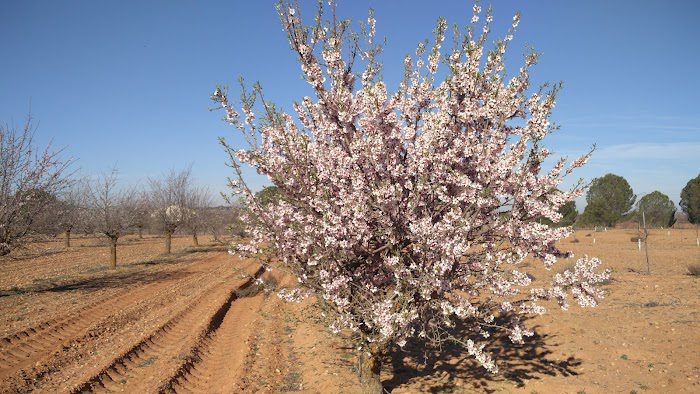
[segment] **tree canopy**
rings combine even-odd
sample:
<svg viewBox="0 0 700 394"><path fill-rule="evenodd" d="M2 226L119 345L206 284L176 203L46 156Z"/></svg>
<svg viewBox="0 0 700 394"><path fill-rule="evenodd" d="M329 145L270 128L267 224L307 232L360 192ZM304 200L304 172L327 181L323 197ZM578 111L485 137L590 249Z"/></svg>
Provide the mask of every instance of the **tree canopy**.
<svg viewBox="0 0 700 394"><path fill-rule="evenodd" d="M266 186L255 194L256 200L262 205L266 206L272 203L277 203L281 197L280 189L277 186L273 185L271 186Z"/></svg>
<svg viewBox="0 0 700 394"><path fill-rule="evenodd" d="M609 174L593 180L588 190L586 197L587 205L582 215L581 222L587 225L598 225L612 227L622 220L624 214L630 211L634 204L636 197L631 187L625 178L614 174Z"/></svg>
<svg viewBox="0 0 700 394"><path fill-rule="evenodd" d="M680 208L688 215L688 219L691 223L698 224L700 223L700 173L698 176L688 181L681 193Z"/></svg>
<svg viewBox="0 0 700 394"><path fill-rule="evenodd" d="M381 78L381 40L375 39L375 21L371 12L360 33L353 33L347 20L336 17L332 0L332 17L326 17L322 1L313 25L305 26L293 1L279 4L280 21L314 97L300 97L291 115L268 102L259 83L241 93L241 109L234 108L225 88L216 88L212 98L223 108L225 119L243 136L245 150L224 143L235 177L230 183L234 194L242 194L253 214L249 229L250 242L234 246L239 253L256 256L266 265L278 262L297 276L300 288L283 290L279 295L291 300L312 294L317 295L335 333L347 328L367 361L360 363L363 379L370 377L371 392L382 392L378 377L381 360L393 345L403 346L415 337L462 344L485 368L494 371L497 365L483 349L493 330L502 329L517 344L533 333L523 325L525 316L543 314L547 300L567 308L569 294L582 306L594 306L603 293L594 286L608 277L609 272L595 272L601 261L583 256L564 274L554 275L551 282L530 290L531 278L516 268L530 255L548 268L571 253L557 248L557 241L570 234L570 228L551 228L534 219L544 217L556 223L563 219L559 208L584 193L581 182L565 193L556 189L565 177L588 161L589 153L569 163L561 158L549 172L541 169L549 153L542 140L555 129L549 120L560 85L538 91L530 89L529 69L537 62L537 55L530 52L515 76L506 75L504 55L520 18L517 14L504 38L488 49L492 15L475 6L471 24L462 33L456 27L453 48L442 49L448 25L444 19L438 20L433 44L420 43L415 55L404 58L404 79L393 92ZM282 195L277 202L262 205L243 179L242 165L249 165L268 177ZM460 321L468 330L452 334L448 330ZM502 315L508 326L493 325L495 317Z"/></svg>
<svg viewBox="0 0 700 394"><path fill-rule="evenodd" d="M633 214L634 218L641 223L643 218L647 226L654 227L671 227L675 222L675 218L676 208L674 204L668 196L658 191L654 191L641 197L637 203L635 211ZM644 218L641 217L644 212Z"/></svg>

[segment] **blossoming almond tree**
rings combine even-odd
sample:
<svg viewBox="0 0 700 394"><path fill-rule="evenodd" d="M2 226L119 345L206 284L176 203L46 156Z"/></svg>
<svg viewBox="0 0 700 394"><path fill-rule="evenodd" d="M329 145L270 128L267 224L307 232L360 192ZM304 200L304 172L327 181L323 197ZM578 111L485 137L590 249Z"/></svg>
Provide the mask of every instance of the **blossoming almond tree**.
<svg viewBox="0 0 700 394"><path fill-rule="evenodd" d="M462 344L487 370L496 371L496 362L482 350L493 329L507 330L512 341L518 343L533 333L522 325L522 317L544 313L547 300L568 308L568 293L583 307L594 306L603 293L593 285L607 279L610 272L595 273L599 259L582 257L571 271L555 274L547 287L532 288L531 278L518 267L529 256L551 268L559 258L572 256L556 247L556 242L570 233L570 228L552 228L535 220L543 217L559 222L558 208L582 194L582 181L564 193L556 189L567 175L586 162L591 152L569 163L561 158L546 172L541 165L550 154L541 141L554 129L549 120L558 87L530 92L529 70L538 57L531 52L516 75L508 79L504 66L505 51L520 20L517 14L507 35L487 51L486 44L492 19L490 10L484 17L479 6L474 6L471 24L462 32L455 28L454 46L445 52L442 47L448 23L438 20L433 45L420 44L414 57L404 58L404 79L392 93L380 77L379 55L382 48L375 40L375 21L371 12L360 33L351 32L348 21L337 19L333 2L331 18L324 17L324 8L319 6L314 25L304 26L296 3L280 3L278 10L283 27L314 95L294 103L294 114L281 111L266 100L259 85L241 94L241 111L234 109L225 89L217 88L212 98L224 108L227 121L242 133L248 146L239 150L221 140L229 153L235 175L230 182L234 192L243 195L252 212L249 222L252 242L237 246L238 251L264 258L276 257L298 277L301 288L279 293L288 300L314 294L333 316L332 330L351 329L361 353L360 378L367 392L382 392L379 377L381 361L391 346L402 346L414 335L435 341L452 340ZM241 176L244 162L266 175L279 190L280 199L271 204L260 204ZM459 321L471 330L458 337L447 331ZM514 315L507 327L495 324L497 316ZM263 110L264 117L258 122L254 110Z"/></svg>

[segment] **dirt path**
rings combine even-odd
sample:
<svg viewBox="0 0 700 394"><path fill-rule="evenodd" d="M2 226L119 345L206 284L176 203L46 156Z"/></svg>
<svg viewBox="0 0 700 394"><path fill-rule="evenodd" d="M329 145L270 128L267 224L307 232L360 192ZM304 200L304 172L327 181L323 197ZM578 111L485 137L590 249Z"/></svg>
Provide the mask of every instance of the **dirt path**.
<svg viewBox="0 0 700 394"><path fill-rule="evenodd" d="M257 316L266 297L260 293L251 297L243 297L237 298L231 307L201 340L193 350L191 356L179 371L164 387L166 392L212 392L217 387L234 387L236 381L242 370L250 337L257 328Z"/></svg>
<svg viewBox="0 0 700 394"><path fill-rule="evenodd" d="M256 327L256 317L265 298L264 294L248 298L237 299L224 317L219 327L217 327L204 338L193 351L193 355L183 367L164 387L166 392L202 392L216 392L216 387L220 387L222 392L224 387L233 387L241 373L246 356L249 339Z"/></svg>

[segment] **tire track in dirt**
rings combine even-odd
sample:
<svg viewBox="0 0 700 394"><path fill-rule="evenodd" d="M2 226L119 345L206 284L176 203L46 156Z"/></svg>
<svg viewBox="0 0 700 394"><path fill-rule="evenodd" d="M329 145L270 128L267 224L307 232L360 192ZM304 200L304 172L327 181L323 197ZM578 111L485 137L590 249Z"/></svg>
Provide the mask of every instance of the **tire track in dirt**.
<svg viewBox="0 0 700 394"><path fill-rule="evenodd" d="M232 389L244 362L247 351L245 345L252 334L258 314L266 297L260 294L249 296L236 294L232 301L236 301L230 309L222 316L214 322L194 347L191 353L175 374L159 388L160 393L200 392L207 393L216 392L215 388L227 388ZM246 285L242 286L239 290L246 290L253 282L249 281Z"/></svg>
<svg viewBox="0 0 700 394"><path fill-rule="evenodd" d="M283 338L283 317L281 313L282 301L278 299L269 299L258 312L258 318L255 322L255 331L247 343L247 352L241 369L233 381L233 385L227 388L226 392L282 392L283 381L290 366L288 359L289 348ZM208 392L207 387L203 387L202 393ZM182 392L190 392L186 390Z"/></svg>
<svg viewBox="0 0 700 394"><path fill-rule="evenodd" d="M187 356L183 359L182 354L192 354L197 345L187 346L188 342L200 343L211 333L218 329L236 297L236 291L250 285L255 279L251 278L233 289L227 289L220 286L202 294L184 310L174 316L150 335L116 358L104 369L73 389L72 393L95 392L111 392L118 391L131 392L135 390L142 392L151 391L164 384L158 376L169 370L176 374L187 362ZM253 275L257 278L265 271L262 267ZM223 302L217 301L224 298Z"/></svg>
<svg viewBox="0 0 700 394"><path fill-rule="evenodd" d="M37 359L50 355L67 343L85 334L88 328L98 322L116 313L121 313L129 310L131 306L138 307L138 302L146 297L155 294L167 294L169 290L201 281L218 270L209 270L203 267L193 271L187 268L172 271L184 273L186 277L170 281L158 281L141 286L132 286L121 290L117 293L102 298L76 311L65 317L47 321L1 340L0 354L0 378L5 377L25 368L37 364ZM217 257L213 256L197 264L206 266Z"/></svg>
<svg viewBox="0 0 700 394"><path fill-rule="evenodd" d="M164 393L205 393L216 392L216 387L225 388L233 388L245 361L247 339L251 336L254 329L252 325L264 299L262 294L254 297L237 300L229 314L225 318L221 328L205 340L196 352L196 358L184 366L181 373L172 378L160 391Z"/></svg>
<svg viewBox="0 0 700 394"><path fill-rule="evenodd" d="M240 392L274 392L289 391L285 381L292 368L290 364L291 351L286 322L284 311L286 303L275 296L268 298L251 313L254 317L249 320L249 329L245 338L230 335L243 320L233 317L221 331L221 343L214 345L213 357L211 361L205 361L198 370L198 374L194 373L172 391L179 393ZM294 282L290 276L276 274L271 276L272 282L277 283L279 288L288 286L290 282ZM239 367L234 371L229 371L231 363ZM217 379L222 379L221 384ZM224 340L228 335L228 341ZM209 367L213 369L204 370Z"/></svg>

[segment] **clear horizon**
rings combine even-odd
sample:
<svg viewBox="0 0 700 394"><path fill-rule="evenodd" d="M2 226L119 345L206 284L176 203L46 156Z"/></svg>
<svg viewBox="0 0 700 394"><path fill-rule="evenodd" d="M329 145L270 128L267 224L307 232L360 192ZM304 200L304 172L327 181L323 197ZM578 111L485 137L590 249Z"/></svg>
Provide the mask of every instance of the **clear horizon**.
<svg viewBox="0 0 700 394"><path fill-rule="evenodd" d="M3 53L7 53L0 82L0 121L20 126L30 106L39 124L37 142L66 148L66 154L77 158L81 175L94 176L116 165L125 184L146 183L144 179L192 164L194 178L215 193L225 190L227 172L225 151L217 143L218 135L236 143L235 132L221 120L221 113L208 111L215 105L208 99L217 84L230 85L235 91L239 75L249 82L260 81L268 97L287 110L293 101L309 93L277 18L273 1L196 3L183 1L125 2L35 2L4 2L0 9L5 21L0 27ZM552 119L562 127L544 143L556 154L574 158L596 144L598 148L589 164L565 183L564 187L581 177L587 181L611 172L625 177L639 196L659 189L676 203L686 182L700 173L700 119L696 96L700 88L700 76L690 68L700 62L700 50L693 40L700 35L700 26L694 21L700 13L700 3L651 1L626 4L599 1L582 3L495 1L492 40L504 35L514 12L522 11L522 21L507 54L509 70L518 70L527 45L543 54L532 74L534 86L545 82L565 82ZM394 87L402 74L402 59L422 40L431 37L436 18L444 15L449 23L467 24L472 3L467 1L447 1L429 5L416 1L340 1L339 14L356 22L365 19L369 8L376 10L378 36L388 39L383 57L385 81ZM252 175L252 186L259 188L266 183L263 177ZM315 2L304 2L302 12L308 19ZM586 204L578 201L579 211Z"/></svg>

